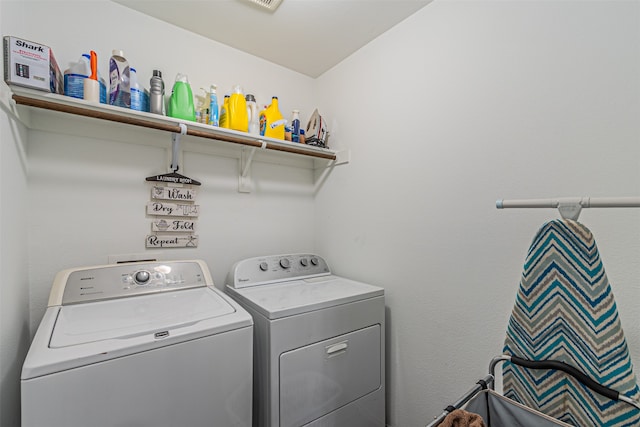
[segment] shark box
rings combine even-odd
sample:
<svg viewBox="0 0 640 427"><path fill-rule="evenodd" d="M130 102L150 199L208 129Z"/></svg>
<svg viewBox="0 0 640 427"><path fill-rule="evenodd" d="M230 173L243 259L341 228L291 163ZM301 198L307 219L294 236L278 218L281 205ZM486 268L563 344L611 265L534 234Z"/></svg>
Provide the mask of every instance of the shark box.
<svg viewBox="0 0 640 427"><path fill-rule="evenodd" d="M61 73L52 51L48 46L11 36L5 36L3 40L4 54L4 79L9 84L17 85L55 93L63 93L63 82Z"/></svg>

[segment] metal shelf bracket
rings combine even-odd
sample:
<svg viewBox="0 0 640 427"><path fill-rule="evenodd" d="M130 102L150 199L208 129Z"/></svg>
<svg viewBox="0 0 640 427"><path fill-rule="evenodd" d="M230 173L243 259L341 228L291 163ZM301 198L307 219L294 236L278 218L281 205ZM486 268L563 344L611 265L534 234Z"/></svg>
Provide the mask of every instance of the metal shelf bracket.
<svg viewBox="0 0 640 427"><path fill-rule="evenodd" d="M20 118L18 114L16 102L12 98L12 92L6 83L3 80L0 84L0 107L10 116L15 120L20 121Z"/></svg>
<svg viewBox="0 0 640 427"><path fill-rule="evenodd" d="M261 147L253 147L250 149L243 148L241 152L240 161L240 170L238 191L242 193L250 193L252 187L251 170L251 166L255 153L258 148L263 149L267 149L267 142L263 140L259 140Z"/></svg>

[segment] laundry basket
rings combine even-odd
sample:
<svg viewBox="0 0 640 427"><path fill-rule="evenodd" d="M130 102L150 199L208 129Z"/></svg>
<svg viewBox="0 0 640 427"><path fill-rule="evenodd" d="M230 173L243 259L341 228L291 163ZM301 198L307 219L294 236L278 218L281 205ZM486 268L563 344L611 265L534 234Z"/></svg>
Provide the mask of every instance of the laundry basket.
<svg viewBox="0 0 640 427"><path fill-rule="evenodd" d="M635 401L619 393L596 382L576 368L563 362L551 361L531 361L508 355L501 355L494 358L490 363L489 374L481 380L458 400L446 408L443 413L434 419L427 427L435 427L441 424L450 413L457 409L461 409L481 416L486 427L554 427L558 426L573 427L569 424L556 419L506 397L493 390L495 379L495 368L499 362L510 362L515 365L530 369L550 369L562 371L569 375L594 392L615 401L623 402L640 410L640 405Z"/></svg>

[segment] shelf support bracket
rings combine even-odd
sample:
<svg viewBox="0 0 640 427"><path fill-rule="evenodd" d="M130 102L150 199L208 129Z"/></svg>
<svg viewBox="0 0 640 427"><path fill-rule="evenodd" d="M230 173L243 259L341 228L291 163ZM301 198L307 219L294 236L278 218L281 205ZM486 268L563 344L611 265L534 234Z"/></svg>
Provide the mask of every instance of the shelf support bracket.
<svg viewBox="0 0 640 427"><path fill-rule="evenodd" d="M6 83L3 80L0 85L0 105L5 112L15 120L20 121L20 117L19 116L16 108L17 104L12 98L12 93L10 89Z"/></svg>
<svg viewBox="0 0 640 427"><path fill-rule="evenodd" d="M241 150L240 165L240 169L239 184L238 191L242 193L250 193L252 185L251 174L251 166L256 150L257 152L258 147L254 147L249 150L245 149ZM262 140L258 140L261 144L260 149L266 149L267 145L266 141Z"/></svg>
<svg viewBox="0 0 640 427"><path fill-rule="evenodd" d="M187 133L187 127L184 123L179 123L180 133L172 133L172 151L171 164L170 168L175 174L179 169L179 164L178 160L179 156L180 148L181 137Z"/></svg>
<svg viewBox="0 0 640 427"><path fill-rule="evenodd" d="M348 164L351 160L351 154L350 150L343 150L336 152L336 160L330 160L324 167L320 168L316 168L314 171L314 179L315 183L314 194L318 193L330 174L334 171L335 166L344 164Z"/></svg>

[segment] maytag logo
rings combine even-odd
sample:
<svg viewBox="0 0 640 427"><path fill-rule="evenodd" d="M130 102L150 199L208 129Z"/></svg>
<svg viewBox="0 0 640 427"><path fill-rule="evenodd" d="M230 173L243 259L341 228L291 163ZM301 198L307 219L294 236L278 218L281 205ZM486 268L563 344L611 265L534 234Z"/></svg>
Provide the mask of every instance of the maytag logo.
<svg viewBox="0 0 640 427"><path fill-rule="evenodd" d="M44 53L44 50L42 46L35 45L21 40L16 40L16 45L19 47L23 47L31 50L35 50Z"/></svg>

